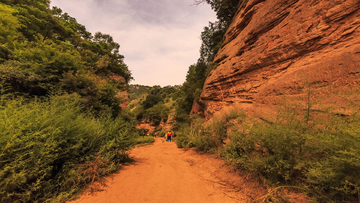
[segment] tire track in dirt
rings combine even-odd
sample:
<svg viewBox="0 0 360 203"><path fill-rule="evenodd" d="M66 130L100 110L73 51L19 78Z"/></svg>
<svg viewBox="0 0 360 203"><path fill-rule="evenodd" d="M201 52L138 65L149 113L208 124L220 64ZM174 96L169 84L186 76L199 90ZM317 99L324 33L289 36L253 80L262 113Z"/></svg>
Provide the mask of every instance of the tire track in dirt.
<svg viewBox="0 0 360 203"><path fill-rule="evenodd" d="M154 144L147 146L134 148L131 152L130 156L134 158L135 163L124 167L118 174L114 174L112 178L108 178L107 183L108 186L102 191L91 194L84 193L80 198L70 203L162 203L168 202L175 203L205 202L208 203L219 203L254 202L254 199L264 194L264 188L260 188L257 183L253 183L246 180L240 176L230 167L225 166L222 160L205 155L198 154L193 150L178 149L175 143L164 142L163 138L157 138Z"/></svg>

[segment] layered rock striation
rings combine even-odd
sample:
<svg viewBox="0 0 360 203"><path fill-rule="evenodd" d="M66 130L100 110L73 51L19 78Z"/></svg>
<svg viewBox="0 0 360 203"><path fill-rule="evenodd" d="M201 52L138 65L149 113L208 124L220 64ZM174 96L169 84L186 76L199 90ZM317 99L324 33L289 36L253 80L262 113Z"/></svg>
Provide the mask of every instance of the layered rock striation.
<svg viewBox="0 0 360 203"><path fill-rule="evenodd" d="M250 0L241 5L226 33L225 40L214 61L220 65L211 72L205 82L199 103L207 117L229 105L236 105L240 108L247 109L263 110L270 109L279 104L280 100L285 97L290 99L296 96L306 95L311 88L313 97L321 101L323 105L346 105L344 98L336 93L350 92L359 87L360 67L360 0Z"/></svg>

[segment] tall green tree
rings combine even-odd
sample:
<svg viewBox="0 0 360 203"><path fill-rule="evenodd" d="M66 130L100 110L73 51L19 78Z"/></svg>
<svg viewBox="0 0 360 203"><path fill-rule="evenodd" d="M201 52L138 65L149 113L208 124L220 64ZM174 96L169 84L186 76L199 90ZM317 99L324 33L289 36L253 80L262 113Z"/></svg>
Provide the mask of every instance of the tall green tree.
<svg viewBox="0 0 360 203"><path fill-rule="evenodd" d="M218 19L220 23L224 23L226 27L229 25L232 19L236 13L238 6L241 2L246 1L244 0L194 0L195 4L200 5L198 4L206 3L210 5L212 9L216 12L217 19Z"/></svg>
<svg viewBox="0 0 360 203"><path fill-rule="evenodd" d="M9 60L15 48L17 39L22 36L21 35L18 31L21 27L22 26L19 20L16 16L13 16L18 12L10 6L4 4L0 4L0 28L1 26L0 33L0 63L5 62L3 61Z"/></svg>
<svg viewBox="0 0 360 203"><path fill-rule="evenodd" d="M212 63L215 57L215 56L222 45L225 32L226 32L226 27L218 21L214 22L215 23L209 22L209 23L208 27L204 27L203 33L202 31L201 36L202 43L200 49L200 56L199 61L208 63Z"/></svg>
<svg viewBox="0 0 360 203"><path fill-rule="evenodd" d="M107 112L113 115L118 115L120 99L114 97L118 92L123 90L132 78L131 73L124 61L124 56L119 53L119 46L110 35L98 32L93 35L87 31L85 27L59 8L55 7L50 9L49 0L39 0L35 1L25 0L0 0L1 27L0 34L0 85L7 86L8 93L14 93L22 95L42 97L56 92L71 93L76 93L81 96L86 108L98 112Z"/></svg>
<svg viewBox="0 0 360 203"><path fill-rule="evenodd" d="M175 119L179 122L185 122L189 121L189 114L192 108L193 103L199 100L203 86L207 77L211 70L217 67L217 65L214 59L224 40L224 35L227 29L236 13L238 7L244 0L195 0L194 2L198 5L204 3L208 3L216 13L218 21L214 22L209 22L209 25L205 27L201 35L202 43L200 49L200 57L196 64L190 66L186 76L186 80L181 87L178 95Z"/></svg>

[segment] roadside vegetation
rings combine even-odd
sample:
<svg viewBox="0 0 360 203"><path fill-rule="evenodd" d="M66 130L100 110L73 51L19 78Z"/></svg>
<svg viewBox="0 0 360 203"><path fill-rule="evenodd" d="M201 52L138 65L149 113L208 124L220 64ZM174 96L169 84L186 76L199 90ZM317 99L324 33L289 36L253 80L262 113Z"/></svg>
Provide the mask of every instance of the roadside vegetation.
<svg viewBox="0 0 360 203"><path fill-rule="evenodd" d="M127 84L132 78L127 66L123 61L124 56L119 53L119 46L109 35L98 32L93 35L82 25L59 8L50 8L48 0L27 1L1 0L0 5L0 141L0 202L63 202L89 185L99 181L102 177L118 170L121 165L130 161L126 151L136 144L137 134L134 121L125 110L121 109L121 98L116 97L118 92L127 90Z"/></svg>
<svg viewBox="0 0 360 203"><path fill-rule="evenodd" d="M286 198L278 191L289 190L300 192L312 198L312 202L360 202L360 117L358 113L360 109L360 105L353 103L347 109L350 113L345 115L334 108L314 109L311 102L305 106L285 103L280 108L276 118L266 121L259 119L247 117L244 113L233 111L218 118L214 118L205 125L203 119L195 118L189 127L183 128L178 134L177 143L178 147L194 147L198 150L212 153L216 153L229 163L234 165L241 170L248 171L273 188L276 188L277 192L271 193L262 201L269 202L287 202Z"/></svg>
<svg viewBox="0 0 360 203"><path fill-rule="evenodd" d="M0 115L0 153L0 189L0 202L61 202L72 196L89 183L93 183L105 175L115 172L120 168L122 164L130 160L126 151L135 144L133 129L120 116L115 119L108 116L96 117L88 112L83 112L80 98L72 95L63 95L61 96L52 96L46 101L33 100L29 101L19 99L1 100Z"/></svg>
<svg viewBox="0 0 360 203"><path fill-rule="evenodd" d="M155 139L153 137L149 136L139 136L136 141L137 144L150 144L155 142Z"/></svg>

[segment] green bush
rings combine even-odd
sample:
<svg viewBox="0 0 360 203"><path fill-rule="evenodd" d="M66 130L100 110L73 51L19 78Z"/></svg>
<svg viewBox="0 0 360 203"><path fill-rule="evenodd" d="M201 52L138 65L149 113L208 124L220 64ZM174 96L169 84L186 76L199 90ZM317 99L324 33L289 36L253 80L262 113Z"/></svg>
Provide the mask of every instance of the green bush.
<svg viewBox="0 0 360 203"><path fill-rule="evenodd" d="M268 180L273 184L288 185L296 185L306 189L308 193L314 196L319 202L359 202L360 191L360 117L356 115L342 117L335 114L330 111L325 112L312 113L312 118L309 122L307 114L303 115L295 108L292 110L288 109L284 112L279 113L280 117L273 123L255 122L243 130L236 131L230 136L231 142L227 144L222 154L225 159L238 165L238 167L255 173Z"/></svg>
<svg viewBox="0 0 360 203"><path fill-rule="evenodd" d="M192 119L191 127L182 125L178 133L177 144L179 148L186 148L195 147L199 150L207 152L214 152L221 148L221 156L226 160L236 165L241 169L249 171L257 175L271 185L277 188L294 188L313 197L315 202L358 202L360 198L360 117L357 112L358 106L351 106L353 115L343 115L331 108L313 111L311 102L305 108L300 105L285 105L279 110L277 118L273 121L266 121L247 118L243 112L232 112L205 125L203 119L197 117Z"/></svg>
<svg viewBox="0 0 360 203"><path fill-rule="evenodd" d="M116 171L122 163L128 161L128 156L126 152L135 142L133 131L121 118L114 120L108 117L96 118L91 113L83 113L79 97L72 95L51 97L47 102L33 101L26 103L21 100L1 100L0 113L0 202L31 202L62 201L78 191L86 184L97 180L104 175Z"/></svg>
<svg viewBox="0 0 360 203"><path fill-rule="evenodd" d="M155 142L155 139L153 137L149 136L139 136L136 141L137 144L149 144Z"/></svg>
<svg viewBox="0 0 360 203"><path fill-rule="evenodd" d="M228 125L224 122L224 118L219 119L215 119L208 125L204 127L204 119L195 117L193 119L192 126L182 126L177 133L177 138L176 143L179 148L189 148L196 147L200 151L209 152L213 152L224 144L223 143L227 136L227 131Z"/></svg>

